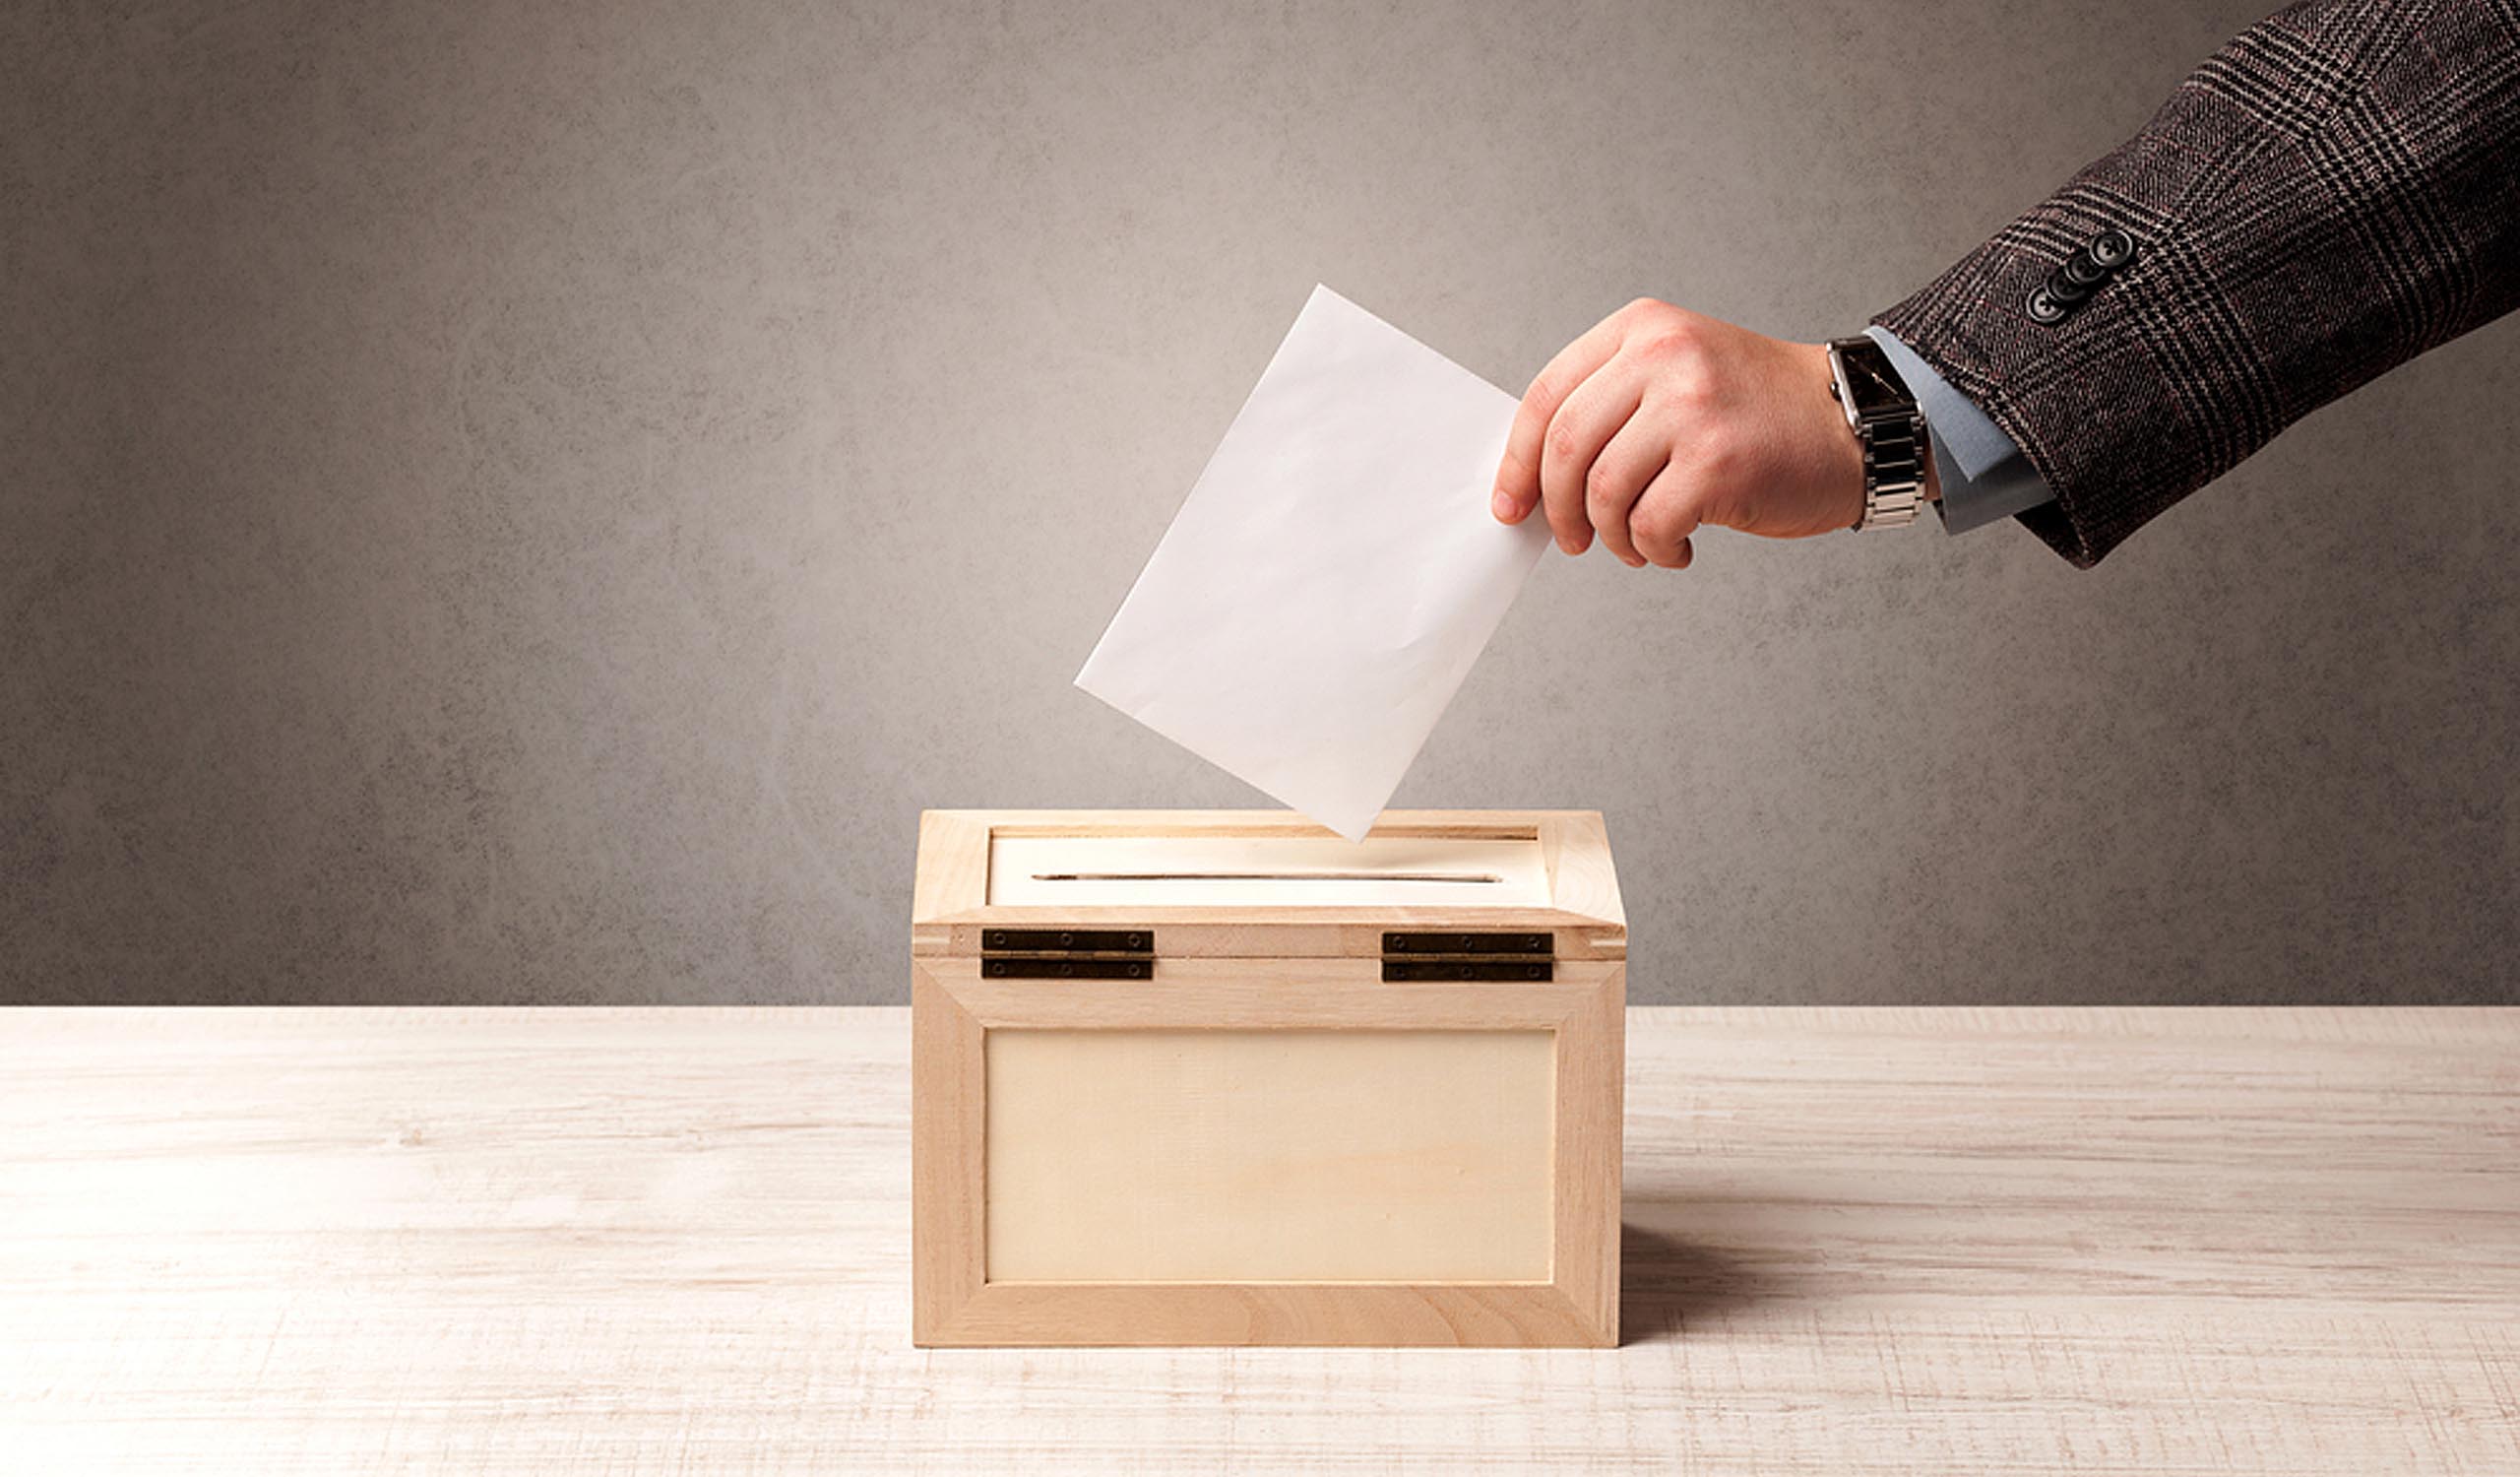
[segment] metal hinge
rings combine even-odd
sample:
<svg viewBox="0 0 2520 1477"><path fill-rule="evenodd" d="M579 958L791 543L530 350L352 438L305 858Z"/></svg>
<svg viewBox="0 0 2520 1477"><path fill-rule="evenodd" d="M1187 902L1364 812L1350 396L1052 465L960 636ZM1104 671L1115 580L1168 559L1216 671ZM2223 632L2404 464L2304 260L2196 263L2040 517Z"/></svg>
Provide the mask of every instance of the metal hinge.
<svg viewBox="0 0 2520 1477"><path fill-rule="evenodd" d="M1384 932L1381 977L1384 982L1495 981L1537 982L1553 980L1553 936L1552 932Z"/></svg>
<svg viewBox="0 0 2520 1477"><path fill-rule="evenodd" d="M980 972L984 978L1076 979L1146 979L1152 977L1155 961L1154 932L1150 930L988 929L982 931Z"/></svg>

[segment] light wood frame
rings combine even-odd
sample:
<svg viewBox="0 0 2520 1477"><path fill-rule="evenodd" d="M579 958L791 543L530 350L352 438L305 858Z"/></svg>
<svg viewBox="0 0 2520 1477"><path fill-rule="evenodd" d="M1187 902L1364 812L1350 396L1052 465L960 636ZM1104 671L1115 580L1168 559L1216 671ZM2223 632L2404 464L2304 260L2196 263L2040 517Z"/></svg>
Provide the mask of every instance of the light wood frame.
<svg viewBox="0 0 2520 1477"><path fill-rule="evenodd" d="M1163 931L1165 957L1326 957L1374 955L1383 929L1554 931L1558 959L1625 959L1626 925L1602 815L1592 811L1386 811L1368 834L1375 837L1531 837L1541 844L1553 906L1466 908L1320 907L991 907L987 897L989 846L993 835L1164 836L1333 836L1326 828L1284 811L935 810L923 812L913 910L913 956L976 955L983 927L1153 927Z"/></svg>
<svg viewBox="0 0 2520 1477"><path fill-rule="evenodd" d="M987 845L991 834L1232 834L1317 833L1310 823L1277 812L931 812L924 818L914 937L914 1341L920 1345L1305 1345L1615 1346L1618 1336L1620 1161L1626 933L1600 817L1588 812L1406 812L1387 817L1377 834L1497 834L1528 826L1545 847L1555 906L1547 909L1017 909L986 906ZM986 1273L986 1032L995 1029L1547 1030L1553 1038L1552 1243L1545 1282L989 1282ZM982 926L1152 926L1161 957L1152 982L984 980L976 954ZM1378 961L1382 929L1553 930L1558 947L1553 979L1541 983L1383 983Z"/></svg>

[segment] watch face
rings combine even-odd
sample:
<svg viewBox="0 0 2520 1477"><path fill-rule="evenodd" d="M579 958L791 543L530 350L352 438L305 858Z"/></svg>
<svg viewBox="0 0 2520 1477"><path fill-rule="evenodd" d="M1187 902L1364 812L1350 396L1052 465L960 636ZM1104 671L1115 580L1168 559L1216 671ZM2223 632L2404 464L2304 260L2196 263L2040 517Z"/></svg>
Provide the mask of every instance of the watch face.
<svg viewBox="0 0 2520 1477"><path fill-rule="evenodd" d="M1840 360L1854 409L1860 416L1907 406L1910 399L1889 368L1885 356L1875 348L1868 353L1858 350L1842 351Z"/></svg>

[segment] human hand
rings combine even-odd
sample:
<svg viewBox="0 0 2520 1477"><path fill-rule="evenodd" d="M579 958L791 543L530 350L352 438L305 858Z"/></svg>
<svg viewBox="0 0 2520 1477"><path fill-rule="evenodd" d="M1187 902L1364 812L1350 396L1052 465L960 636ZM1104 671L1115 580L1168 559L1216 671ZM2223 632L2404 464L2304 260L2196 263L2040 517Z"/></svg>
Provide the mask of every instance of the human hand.
<svg viewBox="0 0 2520 1477"><path fill-rule="evenodd" d="M1774 339L1654 299L1640 299L1612 314L1557 354L1531 384L1514 422L1492 498L1495 517L1514 525L1542 506L1560 548L1580 555L1595 537L1629 566L1686 567L1693 557L1691 535L1701 526L1720 526L1768 537L1796 538L1852 528L1864 510L1862 455L1833 393L1826 347ZM1937 493L1929 471L1926 496Z"/></svg>

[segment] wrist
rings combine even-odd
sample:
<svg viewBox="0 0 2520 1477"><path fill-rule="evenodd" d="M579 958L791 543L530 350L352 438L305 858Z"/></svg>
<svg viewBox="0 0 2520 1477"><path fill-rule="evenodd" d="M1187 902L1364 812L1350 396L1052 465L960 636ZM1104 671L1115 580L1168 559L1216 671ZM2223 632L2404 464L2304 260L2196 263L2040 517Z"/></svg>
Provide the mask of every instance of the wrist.
<svg viewBox="0 0 2520 1477"><path fill-rule="evenodd" d="M1777 503L1780 514L1790 507L1792 516L1773 518L1774 532L1795 538L1849 528L1861 517L1864 505L1862 449L1851 432L1832 388L1833 376L1826 344L1796 344L1776 388L1791 427L1785 459L1773 469L1777 488L1791 491Z"/></svg>

